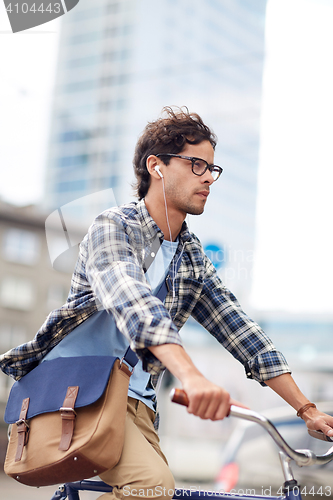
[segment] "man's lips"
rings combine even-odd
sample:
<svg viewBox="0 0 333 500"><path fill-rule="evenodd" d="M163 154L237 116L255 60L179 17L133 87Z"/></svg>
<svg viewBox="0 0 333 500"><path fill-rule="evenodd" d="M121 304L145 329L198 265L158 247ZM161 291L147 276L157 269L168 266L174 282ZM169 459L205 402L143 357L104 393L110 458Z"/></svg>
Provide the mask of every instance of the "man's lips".
<svg viewBox="0 0 333 500"><path fill-rule="evenodd" d="M201 197L206 199L208 197L209 193L209 191L201 191L197 193L196 194L200 196L201 196Z"/></svg>

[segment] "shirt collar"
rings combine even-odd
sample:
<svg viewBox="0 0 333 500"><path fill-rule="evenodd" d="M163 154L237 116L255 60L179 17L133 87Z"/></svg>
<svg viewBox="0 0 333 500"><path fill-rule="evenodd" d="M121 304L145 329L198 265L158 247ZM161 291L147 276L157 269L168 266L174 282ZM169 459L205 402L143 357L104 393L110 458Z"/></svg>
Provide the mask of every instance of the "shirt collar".
<svg viewBox="0 0 333 500"><path fill-rule="evenodd" d="M157 233L161 239L164 239L164 235L151 216L148 211L146 207L144 198L137 203L137 209L139 217L143 230L144 234L147 234L149 239L155 238Z"/></svg>

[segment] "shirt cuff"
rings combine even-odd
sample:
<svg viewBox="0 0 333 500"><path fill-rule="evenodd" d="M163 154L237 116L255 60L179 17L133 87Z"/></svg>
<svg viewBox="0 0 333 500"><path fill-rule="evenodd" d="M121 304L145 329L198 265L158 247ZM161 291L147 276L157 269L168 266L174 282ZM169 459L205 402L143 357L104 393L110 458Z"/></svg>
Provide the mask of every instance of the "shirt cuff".
<svg viewBox="0 0 333 500"><path fill-rule="evenodd" d="M266 386L265 381L283 374L286 373L292 373L285 358L282 353L276 350L271 350L271 351L260 353L246 362L245 365L244 364L247 378L253 379L259 382L262 386Z"/></svg>

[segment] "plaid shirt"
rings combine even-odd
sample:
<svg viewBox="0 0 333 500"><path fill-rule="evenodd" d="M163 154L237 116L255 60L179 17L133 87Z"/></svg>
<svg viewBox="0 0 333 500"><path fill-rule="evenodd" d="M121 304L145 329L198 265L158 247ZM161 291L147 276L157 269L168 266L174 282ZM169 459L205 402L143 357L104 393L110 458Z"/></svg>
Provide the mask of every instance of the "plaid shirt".
<svg viewBox="0 0 333 500"><path fill-rule="evenodd" d="M219 341L229 352L245 366L247 376L261 382L290 371L284 358L257 324L245 314L234 296L222 283L196 236L190 233L184 221L179 237L179 244L174 259L182 259L174 284L174 298L171 290L168 294L164 304L153 295L143 270L149 266L157 235L160 241L165 237L147 211L144 200L107 210L97 217L80 245L79 257L73 274L70 291L66 304L50 313L33 340L9 351L0 357L0 368L7 374L18 379L34 368L47 353L75 328L98 310L104 308L112 314L120 331L125 335L131 347L142 361L144 369L157 376L164 367L150 351L148 347L167 343L182 344L179 330L191 315Z"/></svg>

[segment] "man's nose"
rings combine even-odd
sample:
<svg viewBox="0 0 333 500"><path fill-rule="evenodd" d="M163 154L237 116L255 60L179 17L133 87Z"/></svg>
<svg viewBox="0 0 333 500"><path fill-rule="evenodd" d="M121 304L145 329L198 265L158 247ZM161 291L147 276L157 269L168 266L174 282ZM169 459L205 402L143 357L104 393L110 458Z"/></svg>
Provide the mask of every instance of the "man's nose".
<svg viewBox="0 0 333 500"><path fill-rule="evenodd" d="M201 177L203 183L209 183L210 186L214 181L214 179L211 172L207 169L205 173Z"/></svg>

